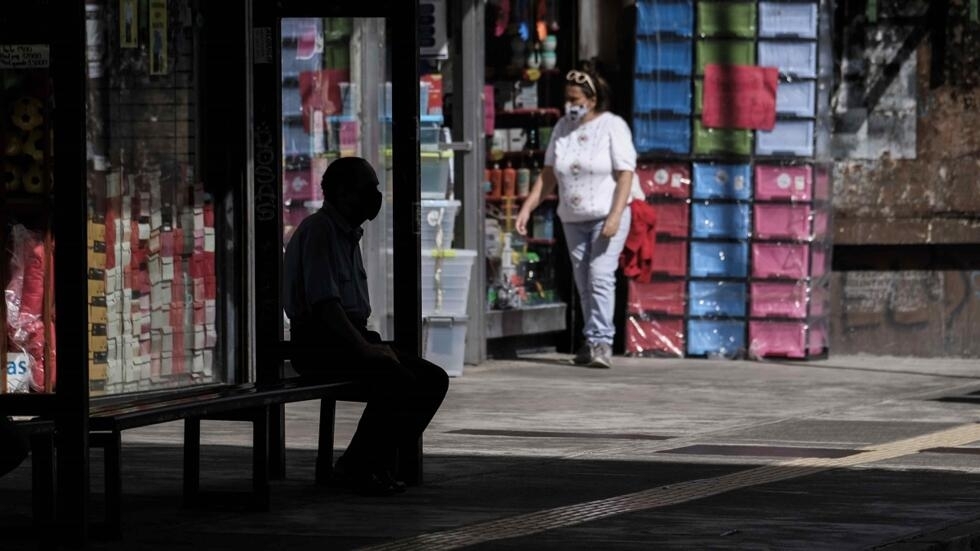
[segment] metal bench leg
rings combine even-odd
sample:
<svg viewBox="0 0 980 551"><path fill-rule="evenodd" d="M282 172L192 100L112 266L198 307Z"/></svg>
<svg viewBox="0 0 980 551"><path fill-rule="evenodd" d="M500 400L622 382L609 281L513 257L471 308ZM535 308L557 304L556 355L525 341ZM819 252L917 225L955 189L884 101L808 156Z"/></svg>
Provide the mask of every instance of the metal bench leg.
<svg viewBox="0 0 980 551"><path fill-rule="evenodd" d="M91 438L91 444L104 449L105 505L105 532L104 536L108 539L117 539L121 537L121 503L122 485L121 462L121 434L118 430L106 433L92 433Z"/></svg>
<svg viewBox="0 0 980 551"><path fill-rule="evenodd" d="M321 399L318 442L315 469L315 480L317 484L327 484L331 478L333 466L333 453L335 433L336 407L336 400L325 398Z"/></svg>
<svg viewBox="0 0 980 551"><path fill-rule="evenodd" d="M270 426L270 406L264 406L256 409L253 421L253 490L257 508L262 511L268 511L270 502L270 493L269 460L270 452L269 448Z"/></svg>
<svg viewBox="0 0 980 551"><path fill-rule="evenodd" d="M285 404L270 405L269 424L269 475L272 480L285 480Z"/></svg>
<svg viewBox="0 0 980 551"><path fill-rule="evenodd" d="M53 433L35 435L31 436L31 450L34 524L39 534L45 534L50 526L54 525L55 507L55 479L56 473L54 465L54 437Z"/></svg>
<svg viewBox="0 0 980 551"><path fill-rule="evenodd" d="M192 417L184 420L183 478L183 501L185 508L195 505L198 500L200 487L200 468L201 446L200 442L201 428L201 419Z"/></svg>
<svg viewBox="0 0 980 551"><path fill-rule="evenodd" d="M412 445L403 445L398 449L397 458L397 470L400 477L407 485L414 486L422 485L422 475L423 471L422 460L422 437L420 436L417 442Z"/></svg>

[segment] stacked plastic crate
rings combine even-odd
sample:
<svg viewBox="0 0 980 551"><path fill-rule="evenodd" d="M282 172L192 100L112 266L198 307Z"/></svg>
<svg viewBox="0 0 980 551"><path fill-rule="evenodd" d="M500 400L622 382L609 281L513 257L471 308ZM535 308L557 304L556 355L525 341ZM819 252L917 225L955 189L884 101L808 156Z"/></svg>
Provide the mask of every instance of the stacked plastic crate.
<svg viewBox="0 0 980 551"><path fill-rule="evenodd" d="M637 171L648 201L657 205L658 218L654 281L629 283L627 353L640 355L792 357L801 358L826 352L829 181L826 170L814 162L814 135L817 117L816 72L818 4L814 2L732 2L681 0L640 0L638 4L633 121L634 138L641 160ZM777 124L771 131L707 128L701 124L703 75L707 64L778 66Z"/></svg>

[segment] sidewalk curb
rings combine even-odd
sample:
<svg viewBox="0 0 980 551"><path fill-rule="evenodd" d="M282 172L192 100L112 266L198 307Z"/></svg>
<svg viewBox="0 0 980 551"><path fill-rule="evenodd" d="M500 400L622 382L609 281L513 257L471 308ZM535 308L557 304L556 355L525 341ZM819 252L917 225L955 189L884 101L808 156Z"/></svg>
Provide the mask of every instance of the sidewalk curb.
<svg viewBox="0 0 980 551"><path fill-rule="evenodd" d="M916 535L904 537L896 541L872 547L868 551L971 551L980 550L980 517L975 518L930 531L924 531Z"/></svg>

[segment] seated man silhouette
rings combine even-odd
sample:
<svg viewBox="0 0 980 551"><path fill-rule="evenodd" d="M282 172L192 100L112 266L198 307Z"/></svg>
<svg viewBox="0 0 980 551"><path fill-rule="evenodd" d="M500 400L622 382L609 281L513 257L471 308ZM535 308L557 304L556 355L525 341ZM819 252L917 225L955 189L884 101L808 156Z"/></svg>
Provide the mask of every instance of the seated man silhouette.
<svg viewBox="0 0 980 551"><path fill-rule="evenodd" d="M319 379L352 378L366 382L370 392L366 407L349 446L337 462L333 484L346 486L366 495L390 495L404 490L405 485L394 478L388 467L399 445L416 442L438 409L448 389L448 377L443 369L414 355L400 352L382 341L379 334L367 329L367 320L371 312L366 275L360 249L361 225L378 214L382 199L375 170L362 158L347 157L332 161L321 180L325 201L323 207L301 223L290 238L284 256L283 305L290 322L291 341L301 350L310 349L311 353L299 353L291 364L302 377Z"/></svg>

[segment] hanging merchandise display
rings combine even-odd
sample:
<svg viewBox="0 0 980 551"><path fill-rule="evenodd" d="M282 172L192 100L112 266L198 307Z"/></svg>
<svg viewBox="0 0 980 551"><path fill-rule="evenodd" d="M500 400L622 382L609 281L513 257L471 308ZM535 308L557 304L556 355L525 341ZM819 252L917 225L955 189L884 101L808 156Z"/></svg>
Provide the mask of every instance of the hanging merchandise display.
<svg viewBox="0 0 980 551"><path fill-rule="evenodd" d="M644 195L657 212L652 276L631 279L627 304L626 345L627 354L690 357L812 358L827 354L827 303L829 299L830 203L829 163L816 153L816 134L829 110L814 94L819 79L829 68L817 66L817 51L831 46L818 39L819 3L811 2L672 0L638 0L633 115L634 137L640 157L637 172Z"/></svg>

